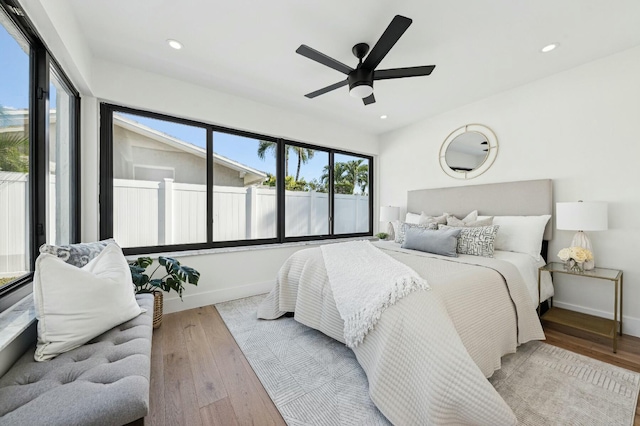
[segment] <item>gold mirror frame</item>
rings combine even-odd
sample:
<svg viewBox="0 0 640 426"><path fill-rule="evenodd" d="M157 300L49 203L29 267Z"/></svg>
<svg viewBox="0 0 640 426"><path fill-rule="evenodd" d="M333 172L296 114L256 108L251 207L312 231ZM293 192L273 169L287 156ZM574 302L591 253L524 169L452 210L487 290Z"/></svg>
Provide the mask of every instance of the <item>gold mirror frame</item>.
<svg viewBox="0 0 640 426"><path fill-rule="evenodd" d="M479 124L468 124L455 130L447 136L440 149L439 158L439 162L442 169L447 175L457 179L471 179L479 176L489 169L496 159L498 150L498 142L495 134L489 127ZM447 150L453 141L460 135L467 132L474 132L482 134L486 139L488 143L487 147L488 151L483 162L471 171L460 171L452 169L446 162L446 154Z"/></svg>

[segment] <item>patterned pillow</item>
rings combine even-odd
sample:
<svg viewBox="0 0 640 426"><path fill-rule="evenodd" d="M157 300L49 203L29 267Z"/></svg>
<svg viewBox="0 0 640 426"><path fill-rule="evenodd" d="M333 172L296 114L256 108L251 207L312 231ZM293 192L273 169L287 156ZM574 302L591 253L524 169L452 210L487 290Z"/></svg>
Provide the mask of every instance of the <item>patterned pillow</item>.
<svg viewBox="0 0 640 426"><path fill-rule="evenodd" d="M88 262L94 258L110 243L116 243L114 239L112 238L96 242L72 244L70 245L59 246L44 244L40 247L39 252L51 254L74 266L81 267L85 266Z"/></svg>
<svg viewBox="0 0 640 426"><path fill-rule="evenodd" d="M406 232L407 229L411 228L430 229L434 230L439 228L437 223L421 224L414 224L403 222L401 222L398 227L398 231L395 237L394 241L397 243L404 243Z"/></svg>
<svg viewBox="0 0 640 426"><path fill-rule="evenodd" d="M487 257L493 257L494 251L494 242L500 225L491 225L493 226L473 227L461 227L461 232L458 238L457 251L460 254L464 254ZM440 225L438 229L446 229L451 227L444 225Z"/></svg>

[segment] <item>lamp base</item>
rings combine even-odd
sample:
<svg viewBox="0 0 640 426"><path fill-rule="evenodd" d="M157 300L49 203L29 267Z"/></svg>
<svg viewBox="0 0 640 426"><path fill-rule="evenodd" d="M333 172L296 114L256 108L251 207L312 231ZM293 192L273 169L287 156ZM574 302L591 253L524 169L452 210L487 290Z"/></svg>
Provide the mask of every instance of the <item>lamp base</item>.
<svg viewBox="0 0 640 426"><path fill-rule="evenodd" d="M395 238L395 234L393 224L390 222L388 222L387 225L387 232L386 232L388 235L387 239L390 240L394 240Z"/></svg>
<svg viewBox="0 0 640 426"><path fill-rule="evenodd" d="M593 254L592 246L590 241L586 234L582 231L578 231L574 236L570 246L575 247L581 247L589 250ZM584 262L583 266L584 270L591 270L595 268L595 254L594 256L594 260Z"/></svg>

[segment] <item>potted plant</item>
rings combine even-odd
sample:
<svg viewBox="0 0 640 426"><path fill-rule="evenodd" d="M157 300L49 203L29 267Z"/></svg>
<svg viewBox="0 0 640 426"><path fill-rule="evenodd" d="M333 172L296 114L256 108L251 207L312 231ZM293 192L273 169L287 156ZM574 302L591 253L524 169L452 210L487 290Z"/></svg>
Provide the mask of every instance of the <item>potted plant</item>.
<svg viewBox="0 0 640 426"><path fill-rule="evenodd" d="M152 257L140 257L134 261L129 262L129 266L131 271L132 279L136 294L145 293L150 293L154 294L154 304L153 327L158 328L162 322L163 304L163 295L162 291L169 292L174 289L182 299L182 294L184 290L184 283L187 282L196 286L201 275L198 271L190 267L181 265L176 259L160 256L158 259L158 265L151 274L147 275L146 269L154 263ZM160 275L166 272L163 277L153 277L162 265L165 269Z"/></svg>

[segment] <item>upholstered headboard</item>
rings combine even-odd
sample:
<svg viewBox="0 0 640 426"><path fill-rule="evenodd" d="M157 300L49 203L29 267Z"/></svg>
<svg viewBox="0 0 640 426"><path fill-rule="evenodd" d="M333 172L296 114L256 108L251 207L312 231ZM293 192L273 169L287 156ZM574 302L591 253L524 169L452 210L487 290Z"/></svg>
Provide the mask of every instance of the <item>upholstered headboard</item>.
<svg viewBox="0 0 640 426"><path fill-rule="evenodd" d="M408 191L407 211L418 213L423 212L428 215L438 216L445 212L458 216L463 217L473 210L478 210L479 214L487 216L502 215L534 215L553 214L553 192L551 178L550 179L536 180L454 187L416 190ZM550 220L545 229L544 240L551 240L553 236L553 220Z"/></svg>

